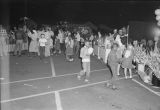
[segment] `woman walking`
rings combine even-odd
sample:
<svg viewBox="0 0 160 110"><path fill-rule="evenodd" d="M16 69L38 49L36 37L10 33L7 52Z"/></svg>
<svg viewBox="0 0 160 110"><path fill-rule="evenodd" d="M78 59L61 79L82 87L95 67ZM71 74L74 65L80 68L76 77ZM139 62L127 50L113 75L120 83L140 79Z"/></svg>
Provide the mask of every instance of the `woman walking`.
<svg viewBox="0 0 160 110"><path fill-rule="evenodd" d="M29 46L29 50L30 56L37 56L38 52L38 41L37 43L38 34L36 30L31 30L33 31L29 31L28 35L31 39L30 45Z"/></svg>
<svg viewBox="0 0 160 110"><path fill-rule="evenodd" d="M117 81L117 71L118 65L120 60L117 56L118 44L117 43L113 43L111 52L109 53L108 58L108 64L110 68L112 75L112 76L111 80L107 83L107 87L112 86L113 91L114 90L118 88L114 85L116 84L113 84L116 79Z"/></svg>

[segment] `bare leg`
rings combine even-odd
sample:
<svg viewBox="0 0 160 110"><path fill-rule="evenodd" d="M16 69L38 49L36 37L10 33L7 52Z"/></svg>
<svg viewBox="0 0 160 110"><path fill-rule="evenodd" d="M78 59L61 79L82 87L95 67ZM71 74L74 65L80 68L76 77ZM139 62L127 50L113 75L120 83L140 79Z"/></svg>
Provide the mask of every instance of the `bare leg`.
<svg viewBox="0 0 160 110"><path fill-rule="evenodd" d="M132 69L129 69L130 77L131 79L132 77Z"/></svg>
<svg viewBox="0 0 160 110"><path fill-rule="evenodd" d="M90 62L87 62L85 66L86 66L86 75L85 82L88 82L89 81L90 73Z"/></svg>
<svg viewBox="0 0 160 110"><path fill-rule="evenodd" d="M120 75L119 70L120 72L120 64L118 64L117 71L117 75L119 76Z"/></svg>
<svg viewBox="0 0 160 110"><path fill-rule="evenodd" d="M126 80L128 78L127 75L127 68L124 68L124 72Z"/></svg>

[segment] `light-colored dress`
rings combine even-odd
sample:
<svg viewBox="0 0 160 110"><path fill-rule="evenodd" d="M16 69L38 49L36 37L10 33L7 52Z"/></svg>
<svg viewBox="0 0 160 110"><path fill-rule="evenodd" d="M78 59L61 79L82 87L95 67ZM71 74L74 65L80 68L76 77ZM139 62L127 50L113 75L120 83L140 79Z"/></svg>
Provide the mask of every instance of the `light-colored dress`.
<svg viewBox="0 0 160 110"><path fill-rule="evenodd" d="M45 48L45 55L46 57L50 56L50 51L52 44L53 46L53 41L51 37L52 36L55 34L51 31L47 31L46 33L45 31L45 37L47 40L47 42Z"/></svg>
<svg viewBox="0 0 160 110"><path fill-rule="evenodd" d="M38 39L38 34L35 30L33 33L29 32L28 31L28 35L31 39L31 40L29 48L29 52L38 52L38 44L37 37Z"/></svg>
<svg viewBox="0 0 160 110"><path fill-rule="evenodd" d="M111 44L110 40L106 37L105 42L105 60L104 61L106 65L108 57L108 56L111 50Z"/></svg>
<svg viewBox="0 0 160 110"><path fill-rule="evenodd" d="M7 33L5 29L1 29L0 32L0 56L4 56L8 55L8 46L6 42L6 40L8 36L7 37Z"/></svg>
<svg viewBox="0 0 160 110"><path fill-rule="evenodd" d="M133 50L126 50L124 54L124 57L122 63L122 67L125 68L132 69L133 67L132 61L134 56Z"/></svg>
<svg viewBox="0 0 160 110"><path fill-rule="evenodd" d="M68 39L66 46L66 55L73 55L73 51L74 41L72 39Z"/></svg>

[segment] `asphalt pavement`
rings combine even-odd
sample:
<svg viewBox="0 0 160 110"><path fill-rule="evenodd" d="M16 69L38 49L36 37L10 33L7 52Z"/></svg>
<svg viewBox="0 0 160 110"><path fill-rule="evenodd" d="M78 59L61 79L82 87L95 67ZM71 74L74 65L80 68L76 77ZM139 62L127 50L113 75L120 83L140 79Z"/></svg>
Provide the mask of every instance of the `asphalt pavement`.
<svg viewBox="0 0 160 110"><path fill-rule="evenodd" d="M0 77L5 79L1 79L1 97L1 106L2 110L64 110L160 110L160 92L159 88L153 88L147 84L143 83L135 72L133 79L125 79L124 76L123 71L121 71L121 75L116 82L118 86L118 90L113 90L105 86L105 83L110 80L111 76L110 72L107 66L100 60L95 56L91 56L91 76L88 83L84 82L84 77L81 81L77 79L77 75L81 69L81 61L77 56L73 62L67 62L64 55L58 55L49 57L42 61L37 57L32 58L25 56L20 57L14 56L2 58L1 59L1 71ZM8 72L4 73L5 70L9 70ZM4 70L2 67L6 67ZM3 62L5 61L8 62L8 63Z"/></svg>

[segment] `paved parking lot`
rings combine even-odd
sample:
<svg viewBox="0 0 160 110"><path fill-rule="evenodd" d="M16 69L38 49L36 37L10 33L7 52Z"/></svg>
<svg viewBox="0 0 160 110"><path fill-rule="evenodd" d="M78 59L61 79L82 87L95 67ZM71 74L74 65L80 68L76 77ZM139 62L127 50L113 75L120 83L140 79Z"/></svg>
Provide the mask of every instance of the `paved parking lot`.
<svg viewBox="0 0 160 110"><path fill-rule="evenodd" d="M160 110L160 92L159 88L154 88L142 82L136 73L133 79L124 79L122 71L120 77L116 82L119 88L118 90L113 90L109 88L105 87L105 83L109 80L111 76L108 67L95 57L91 57L91 75L89 83L84 83L83 79L79 81L76 77L77 73L81 70L81 64L79 58L76 58L74 62L66 62L63 55L58 56L53 56L50 58L46 58L44 62L41 62L38 57L32 58L28 58L27 56L19 57L11 56L9 62L9 72L8 79L1 80L1 94L5 96L1 98L1 105L2 109L15 110ZM6 61L1 58L1 62ZM1 78L3 75L1 71Z"/></svg>

